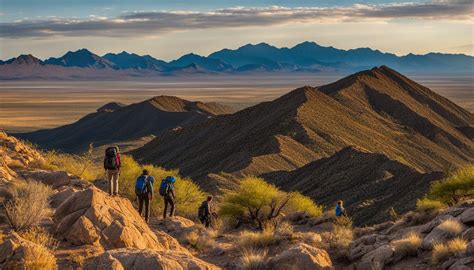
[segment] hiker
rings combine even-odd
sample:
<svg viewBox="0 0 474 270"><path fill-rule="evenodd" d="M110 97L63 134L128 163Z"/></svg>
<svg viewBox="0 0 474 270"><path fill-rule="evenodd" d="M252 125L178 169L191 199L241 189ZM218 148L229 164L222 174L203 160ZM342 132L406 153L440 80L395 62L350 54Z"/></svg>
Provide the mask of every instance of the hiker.
<svg viewBox="0 0 474 270"><path fill-rule="evenodd" d="M335 209L336 215L336 217L347 216L347 213L343 205L343 201L341 200L337 202L337 205Z"/></svg>
<svg viewBox="0 0 474 270"><path fill-rule="evenodd" d="M198 209L198 217L201 223L207 228L211 227L212 221L212 217L217 215L216 214L213 210L212 204L213 196L208 196L206 201L203 201Z"/></svg>
<svg viewBox="0 0 474 270"><path fill-rule="evenodd" d="M105 151L104 163L104 167L108 181L109 195L112 196L118 195L118 184L120 172L121 163L119 149L117 145L112 147L108 147Z"/></svg>
<svg viewBox="0 0 474 270"><path fill-rule="evenodd" d="M148 223L150 212L150 202L153 198L153 189L154 177L149 175L149 170L144 169L141 175L137 177L135 186L135 190L138 200L139 207L138 211L141 217L142 213L144 205L145 206L144 217L146 222Z"/></svg>
<svg viewBox="0 0 474 270"><path fill-rule="evenodd" d="M176 178L172 176L167 176L166 178L162 180L159 191L160 195L163 196L165 207L164 205L163 219L166 219L167 209L168 209L168 205L170 206L170 210L169 217L173 217L174 213L175 206L175 202L174 183L176 182Z"/></svg>

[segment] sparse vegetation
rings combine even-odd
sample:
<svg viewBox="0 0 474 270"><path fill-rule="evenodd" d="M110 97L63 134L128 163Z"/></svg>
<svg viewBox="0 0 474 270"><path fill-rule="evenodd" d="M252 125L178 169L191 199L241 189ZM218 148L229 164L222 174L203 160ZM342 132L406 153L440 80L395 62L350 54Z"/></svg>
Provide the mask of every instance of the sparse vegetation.
<svg viewBox="0 0 474 270"><path fill-rule="evenodd" d="M196 231L192 231L187 234L186 234L185 238L188 244L192 247L200 252L208 251L217 246L217 245L216 241L205 232L204 233L204 234L199 235Z"/></svg>
<svg viewBox="0 0 474 270"><path fill-rule="evenodd" d="M353 239L353 232L351 227L344 226L338 225L334 225L333 229L329 232L321 234L321 235L326 246L324 247L333 253L335 260L340 259L347 257L349 246Z"/></svg>
<svg viewBox="0 0 474 270"><path fill-rule="evenodd" d="M47 248L51 250L55 250L59 245L59 241L56 239L44 229L40 227L33 227L26 230L24 231L19 233L20 236L25 239L32 242Z"/></svg>
<svg viewBox="0 0 474 270"><path fill-rule="evenodd" d="M413 232L409 232L409 233L405 235L402 239L392 241L392 245L394 246L396 251L399 255L403 257L412 255L416 255L417 250L421 247L422 239L417 233Z"/></svg>
<svg viewBox="0 0 474 270"><path fill-rule="evenodd" d="M461 238L456 238L444 243L437 243L433 245L432 256L432 262L436 264L438 264L455 255L459 253L464 253L466 250L468 245L467 241Z"/></svg>
<svg viewBox="0 0 474 270"><path fill-rule="evenodd" d="M50 151L42 153L44 160L35 161L31 163L31 166L42 169L56 171L66 171L71 174L78 176L80 178L91 181L103 177L104 172L101 165L95 162L94 161L92 155L93 148L90 144L89 150L84 153L80 155L65 154L54 151Z"/></svg>
<svg viewBox="0 0 474 270"><path fill-rule="evenodd" d="M17 231L22 231L38 225L41 219L45 217L49 210L48 196L53 192L50 187L41 183L33 181L31 181L21 186L15 186L11 191L12 198L5 203L5 208L8 220L11 226Z"/></svg>
<svg viewBox="0 0 474 270"><path fill-rule="evenodd" d="M305 243L312 246L316 247L320 247L322 244L322 240L321 235L317 234L319 233L309 232L301 232L303 233L299 233L300 237L301 240Z"/></svg>
<svg viewBox="0 0 474 270"><path fill-rule="evenodd" d="M241 256L239 260L238 269L245 270L263 270L267 269L267 256L268 252L266 250L248 249L243 249L241 252Z"/></svg>
<svg viewBox="0 0 474 270"><path fill-rule="evenodd" d="M428 198L432 200L436 200L451 206L456 204L465 198L474 196L474 165L471 165L464 168L458 170L452 174L444 180L434 182L431 186L430 192L428 194Z"/></svg>
<svg viewBox="0 0 474 270"><path fill-rule="evenodd" d="M228 193L224 195L223 202L220 209L220 214L223 216L240 223L247 221L254 222L262 230L265 222L278 218L282 214L292 212L304 212L316 216L322 214L322 208L318 206L308 198L296 192L287 193L280 190L275 186L264 181L263 179L255 177L247 177L241 181L237 190Z"/></svg>
<svg viewBox="0 0 474 270"><path fill-rule="evenodd" d="M135 190L135 182L137 177L141 174L143 169L148 169L150 173L155 179L154 187L155 189L155 197L151 203L152 214L155 215L161 214L161 210L163 206L163 202L162 198L158 193L158 189L162 179L169 175L175 176L177 180L175 184L176 204L176 214L187 217L194 217L196 214L196 210L204 199L205 201L205 195L197 185L189 179L180 177L177 170L166 170L162 168L151 165L142 166L130 156L122 155L122 165L119 188L119 193L134 201L136 197Z"/></svg>
<svg viewBox="0 0 474 270"><path fill-rule="evenodd" d="M457 220L453 219L447 219L439 225L439 228L443 230L451 233L455 235L457 235L461 233L463 229L463 225Z"/></svg>
<svg viewBox="0 0 474 270"><path fill-rule="evenodd" d="M388 211L389 216L391 221L397 221L399 218L399 216L395 209L392 206Z"/></svg>
<svg viewBox="0 0 474 270"><path fill-rule="evenodd" d="M417 205L417 210L424 212L434 212L436 213L443 209L446 206L441 202L439 201L426 198L421 199L417 200L416 207Z"/></svg>
<svg viewBox="0 0 474 270"><path fill-rule="evenodd" d="M245 231L241 233L238 237L238 246L244 249L259 249L266 248L273 245L278 244L279 240L272 229L264 229L263 231L257 232Z"/></svg>
<svg viewBox="0 0 474 270"><path fill-rule="evenodd" d="M10 261L6 264L6 269L18 269L39 270L50 269L52 270L57 269L57 265L55 257L45 248L37 245L31 246L23 246L18 248L17 252L21 252L24 254L22 260Z"/></svg>

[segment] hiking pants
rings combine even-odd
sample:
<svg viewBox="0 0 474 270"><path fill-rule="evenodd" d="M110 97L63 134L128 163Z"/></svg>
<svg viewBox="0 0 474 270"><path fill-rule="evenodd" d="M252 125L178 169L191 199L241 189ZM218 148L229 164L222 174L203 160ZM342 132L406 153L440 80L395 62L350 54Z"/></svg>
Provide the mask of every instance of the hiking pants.
<svg viewBox="0 0 474 270"><path fill-rule="evenodd" d="M118 185L119 171L118 169L114 170L107 169L107 175L109 190L109 194L112 195L118 194Z"/></svg>
<svg viewBox="0 0 474 270"><path fill-rule="evenodd" d="M163 219L166 219L167 209L168 209L168 205L170 205L170 212L169 217L172 217L174 214L174 210L175 204L173 198L170 196L164 196L164 203L165 205L163 215Z"/></svg>
<svg viewBox="0 0 474 270"><path fill-rule="evenodd" d="M209 215L208 217L204 217L200 219L201 223L207 228L209 228L211 224L211 218Z"/></svg>
<svg viewBox="0 0 474 270"><path fill-rule="evenodd" d="M143 206L145 207L145 215L144 217L146 222L148 222L149 218L150 210L150 201L147 193L146 195L144 195L138 196L139 207L138 211L140 215L141 216L142 216Z"/></svg>

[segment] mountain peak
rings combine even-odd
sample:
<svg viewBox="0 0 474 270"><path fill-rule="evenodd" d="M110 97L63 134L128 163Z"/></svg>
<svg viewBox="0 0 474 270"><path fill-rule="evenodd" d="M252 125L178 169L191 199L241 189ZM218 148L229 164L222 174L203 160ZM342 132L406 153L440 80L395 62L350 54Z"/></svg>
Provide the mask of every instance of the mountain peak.
<svg viewBox="0 0 474 270"><path fill-rule="evenodd" d="M39 59L30 54L24 54L15 58L9 59L11 60L6 61L6 64L29 65L38 65L42 64L42 61Z"/></svg>
<svg viewBox="0 0 474 270"><path fill-rule="evenodd" d="M97 109L97 112L112 112L117 110L127 105L117 102L110 102L106 104Z"/></svg>

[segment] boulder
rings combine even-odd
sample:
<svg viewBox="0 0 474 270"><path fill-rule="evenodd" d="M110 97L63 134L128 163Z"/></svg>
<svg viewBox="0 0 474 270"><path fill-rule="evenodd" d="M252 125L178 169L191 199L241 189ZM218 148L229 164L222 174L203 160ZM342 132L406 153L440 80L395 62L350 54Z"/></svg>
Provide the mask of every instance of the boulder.
<svg viewBox="0 0 474 270"><path fill-rule="evenodd" d="M383 245L372 251L363 256L359 263L355 266L357 270L380 270L384 269L385 265L392 262L395 252L395 248L390 245Z"/></svg>
<svg viewBox="0 0 474 270"><path fill-rule="evenodd" d="M51 207L56 208L62 203L68 199L69 197L73 195L75 191L74 188L70 187L68 187L50 196L50 203Z"/></svg>
<svg viewBox="0 0 474 270"><path fill-rule="evenodd" d="M466 224L474 224L474 207L471 207L466 210L459 216L460 220L461 221Z"/></svg>
<svg viewBox="0 0 474 270"><path fill-rule="evenodd" d="M307 270L330 269L335 269L329 256L327 251L302 243L296 245L276 256L270 260L270 269L292 269Z"/></svg>
<svg viewBox="0 0 474 270"><path fill-rule="evenodd" d="M11 232L7 238L0 246L0 269L10 270L19 269L57 269L56 259L50 251L44 247L24 239L14 232Z"/></svg>
<svg viewBox="0 0 474 270"><path fill-rule="evenodd" d="M474 269L474 256L470 256L472 257L463 258L459 259L455 262L449 267L449 270L470 270Z"/></svg>
<svg viewBox="0 0 474 270"><path fill-rule="evenodd" d="M29 180L39 181L45 184L50 186L54 189L69 184L70 180L66 171L54 171L36 170L38 171L25 172L24 177Z"/></svg>
<svg viewBox="0 0 474 270"><path fill-rule="evenodd" d="M388 243L388 237L384 235L379 235L374 234L370 235L363 236L355 240L350 244L348 256L349 260L354 261L360 258L369 252L383 245Z"/></svg>
<svg viewBox="0 0 474 270"><path fill-rule="evenodd" d="M53 217L55 233L71 243L75 245L91 245L98 246L108 249L128 247L141 249L166 250L178 250L186 253L188 251L179 244L174 238L163 232L153 233L143 219L134 208L128 199L117 197L111 197L104 192L94 187L89 188L75 193L67 198L57 209Z"/></svg>
<svg viewBox="0 0 474 270"><path fill-rule="evenodd" d="M420 232L426 234L430 232L436 227L440 225L443 221L450 219L454 219L454 217L450 215L446 214L444 215L438 216L434 218L434 219L422 226L422 227L420 230Z"/></svg>
<svg viewBox="0 0 474 270"><path fill-rule="evenodd" d="M428 250L432 249L433 245L436 243L444 242L447 240L454 238L456 234L450 231L448 231L442 228L442 224L441 224L436 227L428 234L424 237L422 244L422 248Z"/></svg>
<svg viewBox="0 0 474 270"><path fill-rule="evenodd" d="M468 241L474 240L474 227L471 227L469 228L462 233L462 238Z"/></svg>
<svg viewBox="0 0 474 270"><path fill-rule="evenodd" d="M219 269L221 268L205 262L189 254L178 251L170 251L144 250L129 248L121 248L119 249L109 250L102 254L88 259L84 265L84 270L103 270L108 269L117 270L128 269L126 270L143 269L179 270L210 270Z"/></svg>

